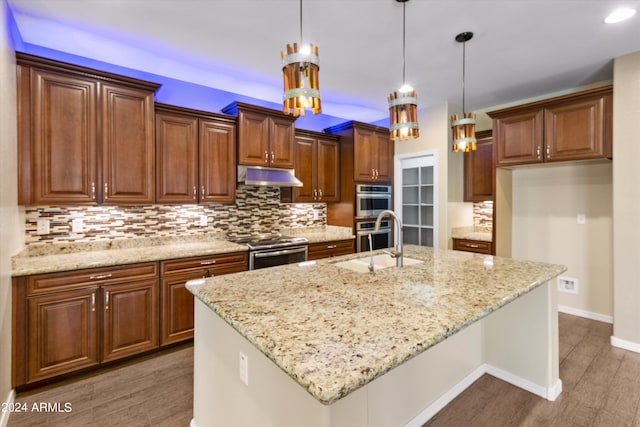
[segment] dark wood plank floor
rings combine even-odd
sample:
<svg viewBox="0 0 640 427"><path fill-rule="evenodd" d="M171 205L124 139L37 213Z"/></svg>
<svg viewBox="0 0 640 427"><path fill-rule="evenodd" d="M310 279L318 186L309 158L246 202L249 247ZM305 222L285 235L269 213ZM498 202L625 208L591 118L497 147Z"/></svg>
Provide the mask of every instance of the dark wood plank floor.
<svg viewBox="0 0 640 427"><path fill-rule="evenodd" d="M563 382L563 392L555 402L550 402L488 375L480 378L425 425L429 427L484 426L633 426L640 427L640 354L614 348L609 344L612 331L611 325L560 313L560 376ZM71 402L73 410L69 413L37 413L11 414L8 427L33 426L148 426L187 427L192 417L193 349L187 346L156 356L115 368L103 373L69 381L54 387L18 395L15 402Z"/></svg>

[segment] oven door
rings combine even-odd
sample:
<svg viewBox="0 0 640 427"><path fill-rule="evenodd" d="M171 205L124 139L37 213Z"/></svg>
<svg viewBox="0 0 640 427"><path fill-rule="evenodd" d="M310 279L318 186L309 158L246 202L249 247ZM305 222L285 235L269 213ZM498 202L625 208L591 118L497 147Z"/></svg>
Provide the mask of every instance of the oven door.
<svg viewBox="0 0 640 427"><path fill-rule="evenodd" d="M383 195L379 194L356 194L356 216L359 218L366 218L375 217L384 210L391 210L391 195L387 194Z"/></svg>
<svg viewBox="0 0 640 427"><path fill-rule="evenodd" d="M307 260L308 248L307 244L301 246L297 246L278 249L261 250L251 251L249 258L249 269L251 270L288 264L302 262Z"/></svg>
<svg viewBox="0 0 640 427"><path fill-rule="evenodd" d="M362 252L369 251L369 236L371 233L372 242L373 246L373 250L390 248L392 246L391 237L391 229L381 229L377 232L373 231L363 231L357 232L357 241L356 239L357 252Z"/></svg>

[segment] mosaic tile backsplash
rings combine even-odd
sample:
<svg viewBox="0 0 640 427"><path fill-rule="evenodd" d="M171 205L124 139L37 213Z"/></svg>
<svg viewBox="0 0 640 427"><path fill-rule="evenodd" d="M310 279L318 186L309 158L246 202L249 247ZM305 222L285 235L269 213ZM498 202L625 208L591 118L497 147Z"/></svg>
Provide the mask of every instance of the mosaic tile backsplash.
<svg viewBox="0 0 640 427"><path fill-rule="evenodd" d="M493 201L487 201L485 202L477 202L473 204L473 218L474 226L488 227L492 227L493 223Z"/></svg>
<svg viewBox="0 0 640 427"><path fill-rule="evenodd" d="M213 232L222 232L232 237L264 233L289 228L322 226L326 224L326 203L308 204L280 203L280 189L276 187L239 186L236 191L236 203L232 205L154 205L132 206L36 206L26 207L25 240L26 245L37 243L62 243L158 236L172 236ZM50 220L50 233L41 235L37 233L38 220ZM81 231L73 233L72 228L73 221L81 222ZM206 219L206 225L201 225L202 219Z"/></svg>

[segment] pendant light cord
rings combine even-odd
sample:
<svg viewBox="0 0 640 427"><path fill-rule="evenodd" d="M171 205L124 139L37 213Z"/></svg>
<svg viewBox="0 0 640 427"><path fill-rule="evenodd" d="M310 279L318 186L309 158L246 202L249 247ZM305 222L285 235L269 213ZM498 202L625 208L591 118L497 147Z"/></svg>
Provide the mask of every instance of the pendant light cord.
<svg viewBox="0 0 640 427"><path fill-rule="evenodd" d="M463 57L462 78L462 101L463 117L465 113L465 62L466 54L465 50L466 46L466 42L467 41L463 42Z"/></svg>
<svg viewBox="0 0 640 427"><path fill-rule="evenodd" d="M407 1L403 2L403 86L407 85L406 84L405 77L405 49L406 37L405 33L406 29L406 2Z"/></svg>
<svg viewBox="0 0 640 427"><path fill-rule="evenodd" d="M302 22L303 18L302 5L302 0L300 0L300 44L302 47L303 41L303 26Z"/></svg>

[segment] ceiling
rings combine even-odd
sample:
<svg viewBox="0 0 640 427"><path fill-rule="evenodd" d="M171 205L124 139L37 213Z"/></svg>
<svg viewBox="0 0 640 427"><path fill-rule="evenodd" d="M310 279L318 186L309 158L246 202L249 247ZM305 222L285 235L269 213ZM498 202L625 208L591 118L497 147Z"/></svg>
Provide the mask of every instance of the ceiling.
<svg viewBox="0 0 640 427"><path fill-rule="evenodd" d="M612 59L640 50L640 14L620 24L603 24L604 17L619 5L640 9L640 0L413 0L406 3L406 81L416 89L420 109L450 103L460 105L462 101L462 45L454 41L456 33L471 31L476 35L466 45L466 110L480 109L577 87L612 78ZM300 37L299 4L298 0L7 0L24 43L215 88L275 103L281 103L282 87L280 51ZM389 115L385 97L402 85L402 4L394 0L303 0L303 41L317 44L320 55L320 82L324 114L367 122L381 120Z"/></svg>

